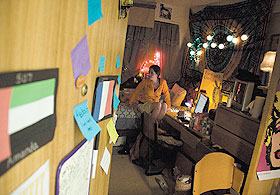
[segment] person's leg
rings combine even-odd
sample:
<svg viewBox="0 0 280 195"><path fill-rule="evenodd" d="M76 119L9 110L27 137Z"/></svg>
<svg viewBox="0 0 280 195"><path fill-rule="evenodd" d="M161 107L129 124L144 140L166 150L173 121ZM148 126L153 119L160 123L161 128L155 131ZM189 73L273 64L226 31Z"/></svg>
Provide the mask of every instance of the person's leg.
<svg viewBox="0 0 280 195"><path fill-rule="evenodd" d="M164 118L165 115L167 111L167 104L166 103L162 103L160 111L158 115L157 120L159 121Z"/></svg>
<svg viewBox="0 0 280 195"><path fill-rule="evenodd" d="M157 120L161 110L161 103L157 102L153 102L151 105L152 109L151 107L152 112L151 110L151 115L154 120Z"/></svg>

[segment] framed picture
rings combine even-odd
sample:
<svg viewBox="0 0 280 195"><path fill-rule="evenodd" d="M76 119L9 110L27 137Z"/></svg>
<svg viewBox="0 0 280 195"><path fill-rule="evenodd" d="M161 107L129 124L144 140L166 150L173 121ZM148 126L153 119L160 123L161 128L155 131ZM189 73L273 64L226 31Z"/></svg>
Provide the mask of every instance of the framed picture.
<svg viewBox="0 0 280 195"><path fill-rule="evenodd" d="M98 122L104 120L113 116L113 100L114 96L113 95L116 83L118 77L116 76L101 76L97 78L95 90L93 98L92 115L95 121Z"/></svg>
<svg viewBox="0 0 280 195"><path fill-rule="evenodd" d="M172 8L168 7L165 7L167 6L163 3L160 3L159 6L159 18L165 19L167 20L171 20L172 18Z"/></svg>

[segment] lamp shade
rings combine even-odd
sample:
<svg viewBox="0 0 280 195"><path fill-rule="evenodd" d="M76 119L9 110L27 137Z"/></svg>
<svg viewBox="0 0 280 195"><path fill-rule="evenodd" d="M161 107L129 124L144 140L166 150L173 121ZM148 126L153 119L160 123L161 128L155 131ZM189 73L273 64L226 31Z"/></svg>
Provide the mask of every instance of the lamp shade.
<svg viewBox="0 0 280 195"><path fill-rule="evenodd" d="M260 70L264 71L265 72L271 72L273 69L274 64L276 55L276 52L274 51L270 51L266 52L263 60L261 64L260 65Z"/></svg>

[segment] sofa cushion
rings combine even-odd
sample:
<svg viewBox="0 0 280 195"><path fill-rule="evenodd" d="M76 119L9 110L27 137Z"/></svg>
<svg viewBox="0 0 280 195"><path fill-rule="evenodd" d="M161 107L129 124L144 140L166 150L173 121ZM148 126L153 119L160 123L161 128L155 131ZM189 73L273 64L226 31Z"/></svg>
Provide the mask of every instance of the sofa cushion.
<svg viewBox="0 0 280 195"><path fill-rule="evenodd" d="M174 106L180 106L186 95L186 90L178 85L179 84L175 83L170 92L171 100L171 105Z"/></svg>

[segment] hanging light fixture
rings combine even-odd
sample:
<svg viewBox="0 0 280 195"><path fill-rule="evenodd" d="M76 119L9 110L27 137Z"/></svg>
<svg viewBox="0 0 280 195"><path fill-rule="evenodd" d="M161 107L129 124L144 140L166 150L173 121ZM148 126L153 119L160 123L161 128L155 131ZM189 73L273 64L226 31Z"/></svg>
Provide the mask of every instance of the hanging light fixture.
<svg viewBox="0 0 280 195"><path fill-rule="evenodd" d="M226 38L226 39L228 42L232 42L233 38L233 36L232 35L228 35Z"/></svg>
<svg viewBox="0 0 280 195"><path fill-rule="evenodd" d="M193 46L191 45L193 44L189 42L187 45L189 47Z"/></svg>
<svg viewBox="0 0 280 195"><path fill-rule="evenodd" d="M218 45L214 42L213 43L212 42L210 46L212 47L210 48L214 48Z"/></svg>
<svg viewBox="0 0 280 195"><path fill-rule="evenodd" d="M224 49L225 45L224 47L224 43L223 45L222 43L218 45L219 50L220 49Z"/></svg>
<svg viewBox="0 0 280 195"><path fill-rule="evenodd" d="M249 37L245 34L244 33L241 37L242 42L243 41L246 41L248 38Z"/></svg>

